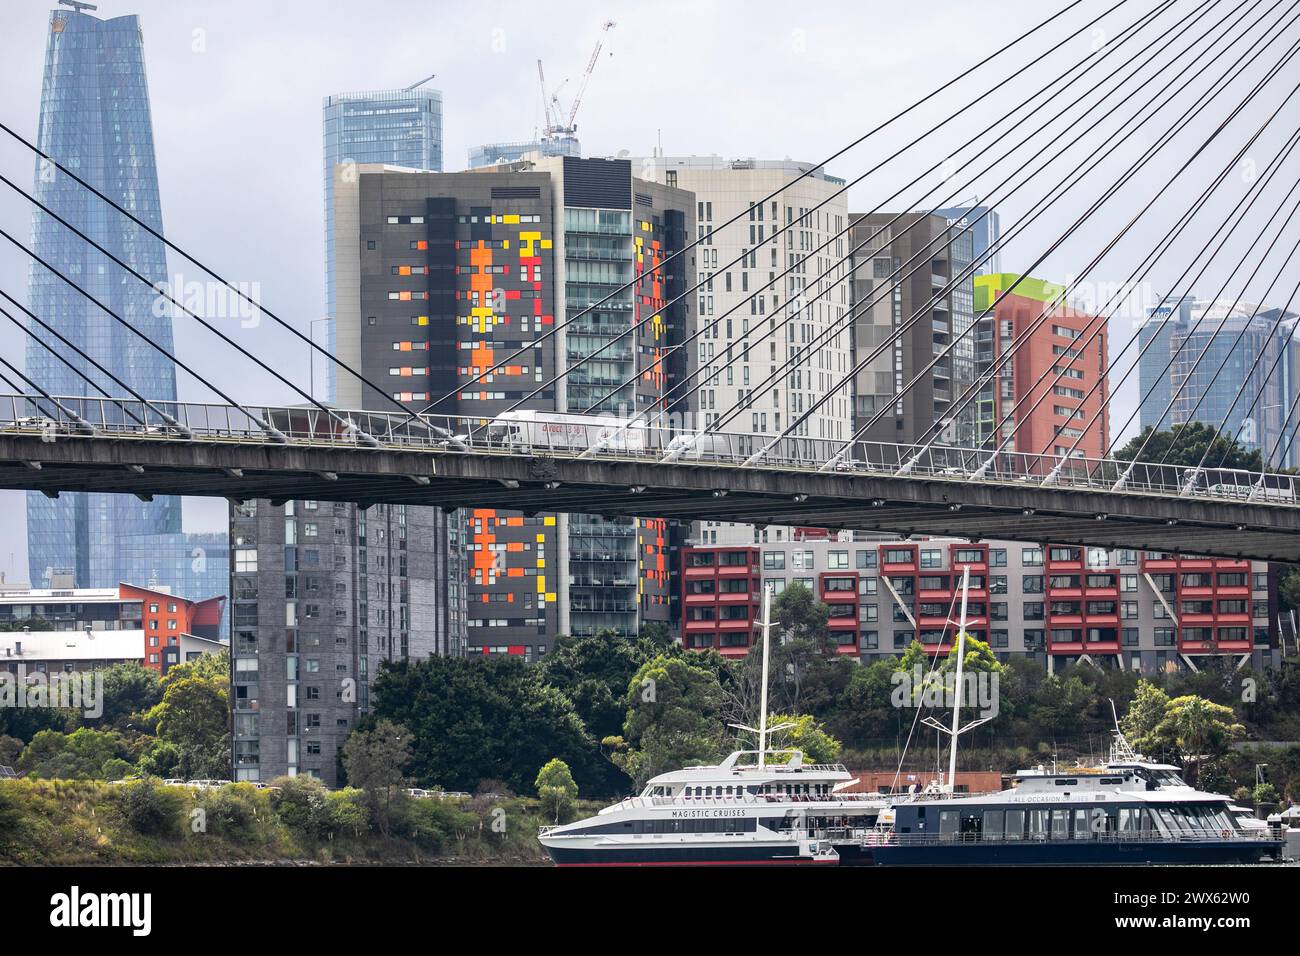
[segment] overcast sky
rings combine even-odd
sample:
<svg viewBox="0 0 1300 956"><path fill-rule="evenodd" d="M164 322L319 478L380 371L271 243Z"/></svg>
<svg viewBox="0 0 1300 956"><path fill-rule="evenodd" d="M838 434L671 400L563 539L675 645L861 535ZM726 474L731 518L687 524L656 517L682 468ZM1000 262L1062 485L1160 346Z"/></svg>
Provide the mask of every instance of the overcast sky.
<svg viewBox="0 0 1300 956"><path fill-rule="evenodd" d="M535 60L544 59L548 80L573 91L607 17L615 20L577 120L586 155L647 154L660 142L666 152L821 161L1056 10L1066 0L988 0L984 3L732 2L545 3L324 0L295 4L226 0L104 0L99 16L141 15L165 226L168 236L237 282L254 284L261 301L304 331L323 311L321 98L333 92L406 86L432 73L444 97L444 168L462 169L472 144L531 137L542 120ZM1093 30L1067 38L1117 0L1084 0L1062 20L829 164L830 172L852 180L954 111L959 118L849 191L853 210L929 208L951 193L988 196L1017 165L1081 135L1081 143L1027 187L998 195L1004 233L1024 225L1002 254L1002 268L1060 281L1074 279L1173 175L1285 49L1276 42L1244 60L1248 72L1199 116L1177 124L1174 119L1230 64L1226 58L1198 61L1176 86L1176 99L1123 144L1116 143L1118 125L1159 88L1157 83L1077 124L1078 106L987 174L980 171L1007 147L990 135L965 153L957 149L975 134L1009 127L1012 108L1156 4L1153 0L1130 0ZM1300 95L1283 104L1300 73L1293 61L1087 276L1100 285L1122 281L1279 104L1282 112L1227 177L1205 210L1148 276L1148 299L1171 286L1300 121ZM34 139L50 1L4 0L0 36L0 115ZM1126 72L1157 50L1164 64L1197 35L1244 13L1254 39L1277 15L1271 2L1209 2L1208 15L1179 40L1155 39L1197 15L1197 0L1180 0L1139 42L1129 42L1014 135L1039 127L1105 75ZM294 401L290 391L241 368L183 317L175 329L179 354L248 400ZM1246 222L1194 288L1201 296L1213 296L1297 179L1292 156ZM21 494L0 493L0 568L10 580L27 578ZM306 384L307 350L265 324L231 333ZM1033 264L1170 125L1180 130L1174 142L1040 263ZM1078 163L1115 147L1099 168L1031 225L1023 221L1036 202ZM224 529L224 502L186 501L187 530ZM11 248L0 252L0 286L25 298L28 263ZM0 143L0 168L23 183L31 182L32 158L7 139ZM1294 222L1246 294L1262 298L1296 235ZM31 214L19 196L0 194L0 221L28 236ZM1112 356L1128 341L1141 303L1130 303L1110 323ZM946 187L935 177L892 201L890 195L927 167L945 161ZM1294 265L1285 268L1269 300L1284 305L1300 274ZM1131 381L1117 393L1116 430L1136 403ZM4 329L0 353L22 358L21 339ZM173 256L170 272L198 280L199 272ZM182 398L205 398L201 388L181 377ZM1009 77L1003 88L972 106L972 99ZM1229 299L1241 290L1245 272L1228 287ZM1116 379L1136 354L1132 349L1118 363Z"/></svg>

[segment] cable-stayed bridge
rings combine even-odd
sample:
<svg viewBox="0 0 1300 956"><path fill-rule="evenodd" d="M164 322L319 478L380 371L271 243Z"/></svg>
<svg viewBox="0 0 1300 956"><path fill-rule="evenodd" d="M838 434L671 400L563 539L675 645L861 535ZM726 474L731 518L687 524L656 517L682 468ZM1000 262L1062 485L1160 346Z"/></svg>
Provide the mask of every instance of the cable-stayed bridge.
<svg viewBox="0 0 1300 956"><path fill-rule="evenodd" d="M158 297L178 320L192 319L234 356L226 385L144 336L72 271L0 228L0 236L41 273L83 296L105 320L159 353L219 402L152 401L52 316L37 314L1 288L0 314L76 375L82 395L61 395L0 354L0 486L53 494L85 491L489 507L844 528L1300 561L1300 504L1293 478L1272 465L1289 460L1300 428L1300 389L1286 385L1276 406L1282 419L1256 470L1228 467L1246 421L1231 418L1233 407L1262 408L1295 370L1259 352L1205 448L1193 465L1175 453L1201 415L1204 393L1193 384L1219 378L1250 323L1292 336L1300 249L1296 57L1300 53L1300 2L1072 2L813 167L847 161L851 151L910 115L957 95L963 102L908 143L845 183L838 195L887 167L920 171L903 188L868 192L875 207L816 246L803 234L822 206L776 221L742 255L704 274L688 258L717 232L744 228L742 211L586 306L573 309L502 357L460 372L456 387L424 404L400 400L35 145L0 122L0 130L42 162L42 171L72 181L98 202L223 284L296 342L318 352L385 408L346 411L320 402L274 362L209 317L158 289ZM596 416L644 375L662 375L670 381L653 404L616 421L566 424L559 434L520 424L560 385L585 376L660 315L660 310L577 350L534 388L504 405L475 415L459 403L570 329L576 335L604 305L670 273L688 275L663 308L686 304L770 244L772 270L721 315L697 315L650 366L563 411ZM1094 254L1072 264L1071 278L967 380L957 380L933 419L902 444L869 440L909 396L978 351L987 321L1030 274L1107 222ZM978 190L985 205L1013 204L1020 215L980 256L953 266L951 235L939 236L888 265L827 324L807 320L871 262L872 253L957 197ZM1152 337L1106 354L1106 329L1122 309L1118 292L1101 301L1084 328L1075 328L1035 381L1007 395L1011 369L1056 330L1055 318L1081 284L1122 268L1118 290L1160 278L1165 317ZM1160 421L1180 415L1171 441L1158 455L1145 435L1129 462L1116 459L1112 437L1125 434L1137 409L1118 427L1108 420L1114 395L1153 356L1149 353L1180 305L1207 289L1230 306L1198 317L1161 372L1169 396L1143 388L1139 404L1162 404ZM948 312L974 275L1008 244L1024 263L965 329L950 323L932 336L932 351L905 370L898 357L906 343L921 335L929 351L935 311ZM870 371L889 366L889 398L854 414L847 438L807 438L809 421ZM74 215L0 174L0 182L32 204L40 221L85 244L125 281L150 282L130 263L103 246ZM833 368L821 360L898 289L918 276L930 286L919 304L852 349L851 365ZM740 418L817 374L825 383L790 410L783 425L744 432ZM700 389L752 361L757 378L737 402L703 418L697 405ZM303 398L301 407L270 407L239 400L254 375ZM959 144L935 140L981 102L1002 115ZM977 440L955 442L953 428L992 395L990 427ZM1028 443L1020 425L1038 413L1066 419L1041 444ZM733 336L730 316L769 294L773 308ZM1231 345L1218 360L1196 334ZM682 412L704 422L701 427L668 427ZM700 348L725 327L726 348ZM684 371L665 375L673 356L686 359ZM760 210L791 184L753 202ZM1283 308L1249 304L1285 297Z"/></svg>
<svg viewBox="0 0 1300 956"><path fill-rule="evenodd" d="M246 411L222 405L169 404L164 418L146 406L116 403L62 398L57 405L78 409L73 418L40 398L0 396L0 486L45 492L98 491L148 496L170 494L273 500L307 499L606 514L807 526L1058 543L1300 561L1300 478L1230 469L1195 470L1187 467L1006 453L977 475L985 456L978 450L936 445L925 450L859 441L838 458L841 442L787 438L758 464L748 461L765 437L718 432L704 444L668 429L637 429L632 441L617 422L546 429L526 420L468 421L429 415L414 417L353 411L260 407Z"/></svg>

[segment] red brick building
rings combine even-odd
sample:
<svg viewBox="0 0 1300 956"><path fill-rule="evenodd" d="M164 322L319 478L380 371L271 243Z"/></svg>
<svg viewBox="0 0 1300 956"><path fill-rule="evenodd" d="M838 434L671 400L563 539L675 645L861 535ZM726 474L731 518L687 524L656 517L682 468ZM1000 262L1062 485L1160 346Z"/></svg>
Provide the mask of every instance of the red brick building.
<svg viewBox="0 0 1300 956"><path fill-rule="evenodd" d="M980 395L977 414L980 440L991 440L996 422L1010 418L996 439L1014 436L1006 449L1031 454L1064 454L1078 442L1075 454L1092 458L1102 457L1108 438L1107 332L1103 318L1057 304L1046 317L1043 311L1063 294L1064 287L1026 276L998 274L974 277L976 314L992 308L992 314L981 321L988 329L977 344L977 364L982 368L997 367L1000 359L1015 347L1014 355L1002 366L991 389Z"/></svg>

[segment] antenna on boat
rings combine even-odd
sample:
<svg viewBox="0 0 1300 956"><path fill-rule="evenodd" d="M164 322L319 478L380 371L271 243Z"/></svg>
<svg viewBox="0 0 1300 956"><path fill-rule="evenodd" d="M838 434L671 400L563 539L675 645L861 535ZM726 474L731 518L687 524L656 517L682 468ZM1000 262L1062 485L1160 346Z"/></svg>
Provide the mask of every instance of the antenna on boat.
<svg viewBox="0 0 1300 956"><path fill-rule="evenodd" d="M950 728L946 727L934 717L926 717L922 722L950 736L950 749L948 779L940 786L943 792L954 793L958 737L962 734L988 721L990 717L977 718L964 726L960 726L960 710L962 703L964 652L966 633L970 570L970 565L963 565L961 610L958 624L957 659L955 677L955 690Z"/></svg>
<svg viewBox="0 0 1300 956"><path fill-rule="evenodd" d="M1114 738L1112 742L1110 759L1112 763L1136 762L1140 759L1122 731L1113 699L1109 700L1112 711L1114 726Z"/></svg>
<svg viewBox="0 0 1300 956"><path fill-rule="evenodd" d="M768 691L771 624L771 608L772 586L766 583L763 588L762 629L763 640L760 703L760 720L758 729L741 724L732 724L728 726L758 734L757 764L760 769L765 767L768 735L772 732L794 726L794 723L784 723L769 728L767 724L768 712Z"/></svg>

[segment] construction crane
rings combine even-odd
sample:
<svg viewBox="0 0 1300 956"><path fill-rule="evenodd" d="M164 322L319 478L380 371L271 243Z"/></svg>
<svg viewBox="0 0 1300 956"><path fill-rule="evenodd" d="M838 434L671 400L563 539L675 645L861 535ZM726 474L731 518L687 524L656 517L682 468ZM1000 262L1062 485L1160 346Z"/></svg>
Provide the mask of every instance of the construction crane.
<svg viewBox="0 0 1300 956"><path fill-rule="evenodd" d="M437 74L435 73L405 88L405 91L412 91L429 82L435 78Z"/></svg>
<svg viewBox="0 0 1300 956"><path fill-rule="evenodd" d="M544 139L554 139L574 136L576 132L576 117L582 100L604 44L605 34L617 25L614 20L606 20L582 77L581 84L566 117L558 96L559 91L569 81L565 80L548 97L542 62L538 59L538 72L542 95L545 123Z"/></svg>

